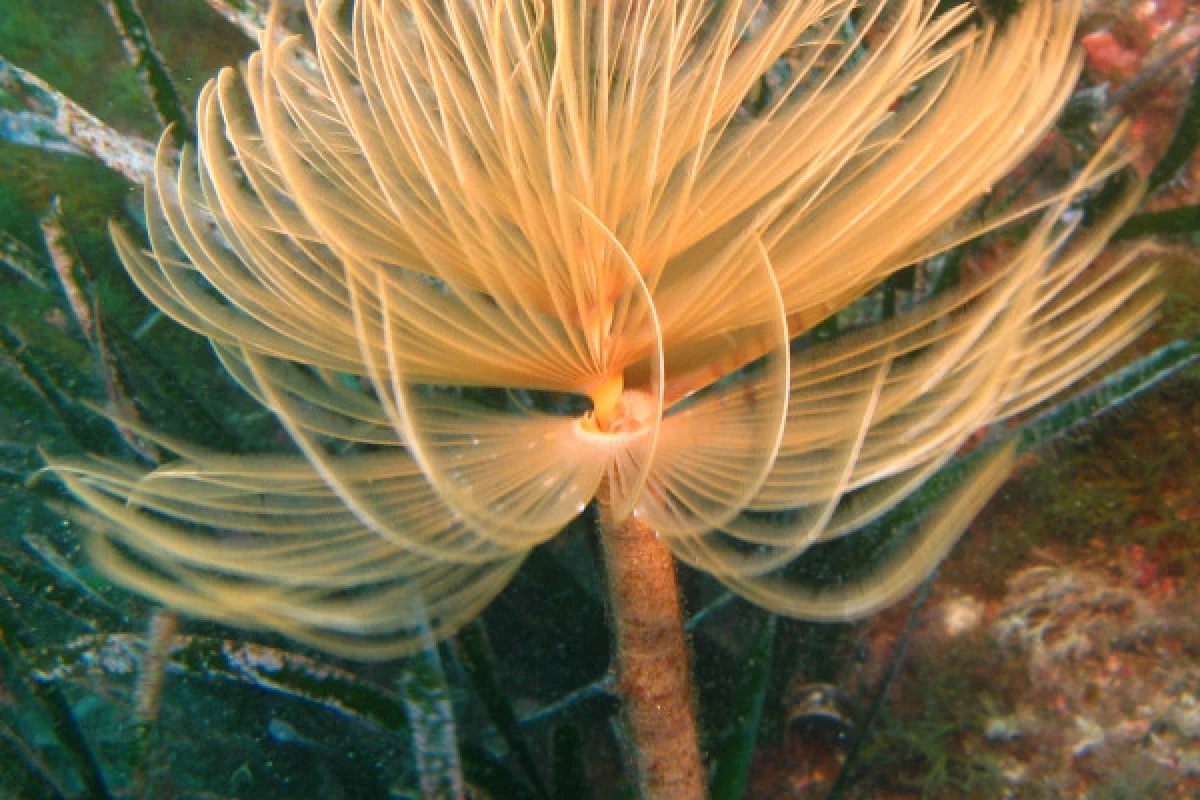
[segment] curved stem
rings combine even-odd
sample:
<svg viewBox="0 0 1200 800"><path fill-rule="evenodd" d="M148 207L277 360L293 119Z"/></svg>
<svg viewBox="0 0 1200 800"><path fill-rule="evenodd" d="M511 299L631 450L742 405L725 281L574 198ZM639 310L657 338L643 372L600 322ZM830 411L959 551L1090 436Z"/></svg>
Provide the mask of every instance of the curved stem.
<svg viewBox="0 0 1200 800"><path fill-rule="evenodd" d="M700 800L705 796L704 773L700 758L689 668L673 555L650 527L633 516L618 523L613 520L608 486L599 491L599 536L604 557L617 664L618 688L632 741L642 796L648 800Z"/></svg>

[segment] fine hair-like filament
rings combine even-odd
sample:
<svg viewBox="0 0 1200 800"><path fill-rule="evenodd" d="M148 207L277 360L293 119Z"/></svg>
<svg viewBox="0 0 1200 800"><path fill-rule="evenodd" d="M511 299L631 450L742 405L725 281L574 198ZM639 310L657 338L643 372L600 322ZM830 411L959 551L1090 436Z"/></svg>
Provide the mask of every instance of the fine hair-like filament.
<svg viewBox="0 0 1200 800"><path fill-rule="evenodd" d="M51 467L85 506L93 557L115 580L194 615L281 632L341 654L388 658L455 632L505 586L529 549L555 535L607 486L616 518L637 514L686 562L779 614L850 620L893 601L934 567L1006 474L1010 451L989 458L914 532L912 544L862 583L825 593L790 583L786 569L813 545L853 533L888 512L951 460L975 430L1046 400L1103 363L1147 326L1159 299L1137 250L1092 266L1109 235L1140 199L1134 188L1097 224L1078 230L1070 208L1125 163L1115 136L1067 187L999 218L960 224L964 212L1032 151L1068 97L1080 66L1072 47L1078 0L1031 0L1003 27L969 23L967 6L939 14L932 0L638 0L308 0L311 38L269 35L241 69L224 69L199 94L196 143L174 154L165 138L146 195L149 250L114 228L117 250L140 290L169 317L209 339L231 376L278 418L297 450L284 456L222 455L142 429L176 460L151 472L97 457L51 459ZM1023 215L1031 232L993 270L889 320L823 344L799 347L795 340L908 265ZM752 115L743 106L766 72L786 55L790 69L782 87ZM545 402L486 402L485 389L504 389Z"/></svg>

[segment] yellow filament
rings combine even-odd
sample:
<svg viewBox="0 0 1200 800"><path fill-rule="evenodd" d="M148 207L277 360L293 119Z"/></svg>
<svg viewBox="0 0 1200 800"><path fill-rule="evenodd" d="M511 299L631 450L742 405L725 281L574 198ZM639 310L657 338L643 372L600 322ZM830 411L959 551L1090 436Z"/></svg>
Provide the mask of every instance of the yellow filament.
<svg viewBox="0 0 1200 800"><path fill-rule="evenodd" d="M607 379L595 388L590 394L593 404L593 414L596 427L601 432L609 431L619 415L620 403L624 388L623 375L619 373Z"/></svg>
<svg viewBox="0 0 1200 800"><path fill-rule="evenodd" d="M654 528L675 556L777 614L847 620L892 602L930 571L1005 473L1010 455L998 455L932 513L912 545L856 585L814 593L785 568L814 545L856 532L886 514L950 461L975 430L1034 407L1089 372L1147 327L1161 298L1137 249L1089 266L1141 199L1136 186L1098 221L1077 232L1067 209L1131 157L1116 134L1068 186L977 222L956 221L1035 148L1070 95L1081 64L1073 47L1081 0L1031 0L1004 26L966 24L970 4L935 14L933 0L779 0L753 36L745 23L760 1L644 0L636 3L307 0L309 36L267 36L242 70L224 70L199 95L196 144L177 153L166 139L145 190L149 248L116 231L115 246L139 289L168 316L210 339L230 375L278 418L302 455L221 455L118 419L178 460L151 472L97 456L54 459L50 467L82 503L93 559L114 580L192 615L286 634L345 656L392 658L459 630L507 584L529 549L554 536L598 494L612 494L612 517ZM886 321L793 351L788 344L909 265L1023 218L1029 230L989 273ZM581 419L474 402L478 389L506 388L590 396L594 411ZM739 110L766 72L785 55L794 76L759 115Z"/></svg>

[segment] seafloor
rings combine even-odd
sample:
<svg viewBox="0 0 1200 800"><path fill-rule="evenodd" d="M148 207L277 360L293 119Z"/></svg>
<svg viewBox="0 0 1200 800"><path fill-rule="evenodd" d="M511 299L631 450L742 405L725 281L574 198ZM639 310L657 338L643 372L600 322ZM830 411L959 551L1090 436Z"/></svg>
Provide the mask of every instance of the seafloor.
<svg viewBox="0 0 1200 800"><path fill-rule="evenodd" d="M1200 789L1200 371L1196 366L1044 451L1027 457L942 567L915 620L912 599L860 626L843 643L835 683L843 694L838 713L850 721L869 704L908 624L916 622L863 757L865 778L843 796L868 800L915 800L919 798L1121 799L1199 797ZM1193 51L1200 32L1197 3L1149 2L1091 2L1082 40L1087 53L1084 83L1131 113L1145 146L1147 169L1169 139L1186 101L1187 82L1195 73L1195 53L1179 55L1174 78L1161 68L1169 40ZM852 726L809 724L801 712L781 746L760 754L750 798L823 798L841 769ZM1161 320L1136 348L1141 353L1179 336L1194 337L1200 325L1200 265L1194 236L1162 238L1168 299ZM1200 164L1194 158L1186 173L1155 201L1154 208L1190 207L1200 199Z"/></svg>

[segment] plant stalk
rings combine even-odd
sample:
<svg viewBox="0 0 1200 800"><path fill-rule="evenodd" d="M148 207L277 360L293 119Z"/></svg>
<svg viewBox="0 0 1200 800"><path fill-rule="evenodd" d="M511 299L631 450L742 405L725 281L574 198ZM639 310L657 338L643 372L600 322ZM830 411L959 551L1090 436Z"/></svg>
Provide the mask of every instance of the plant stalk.
<svg viewBox="0 0 1200 800"><path fill-rule="evenodd" d="M607 484L598 493L599 537L603 553L615 647L618 687L633 748L642 797L646 800L702 800L705 795L705 780L699 750L688 657L673 555L650 527L634 516L619 522L614 521Z"/></svg>

